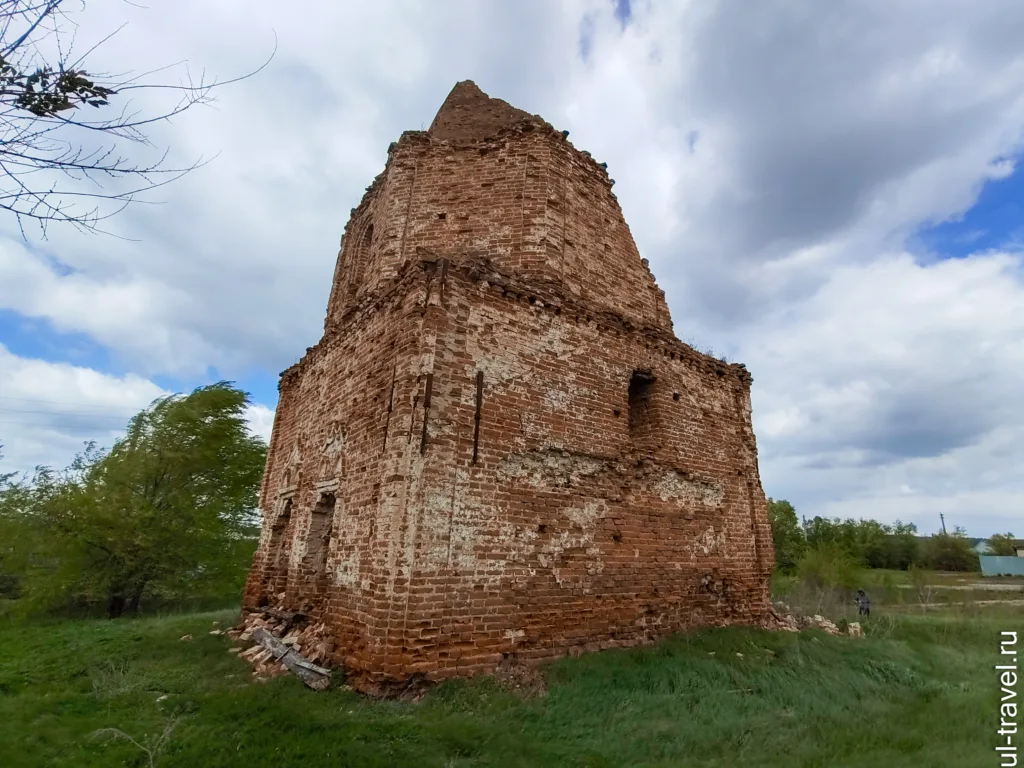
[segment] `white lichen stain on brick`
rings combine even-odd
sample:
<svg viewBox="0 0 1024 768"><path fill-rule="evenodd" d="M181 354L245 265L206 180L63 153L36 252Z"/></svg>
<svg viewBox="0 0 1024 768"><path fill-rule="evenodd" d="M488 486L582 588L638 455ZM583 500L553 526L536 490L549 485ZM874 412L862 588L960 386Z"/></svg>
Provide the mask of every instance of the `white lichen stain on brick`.
<svg viewBox="0 0 1024 768"><path fill-rule="evenodd" d="M590 479L595 477L607 469L608 462L600 457L576 454L572 454L566 451L552 451L517 453L504 457L498 467L498 476L503 480L518 480L534 488L553 487L569 487L580 484L585 478Z"/></svg>
<svg viewBox="0 0 1024 768"><path fill-rule="evenodd" d="M564 511L571 526L557 531L554 535L542 538L542 543L536 553L537 560L543 568L549 568L559 586L565 588L582 588L586 593L590 585L590 578L599 574L604 570L605 565L601 548L595 545L596 522L608 510L605 500L592 500L580 506L568 507ZM564 562L566 554L581 551L585 554L583 570L578 562Z"/></svg>
<svg viewBox="0 0 1024 768"><path fill-rule="evenodd" d="M536 354L548 354L559 360L567 360L573 353L577 351L577 347L570 341L567 330L562 324L556 324L551 321L550 316L543 315L548 324L535 347Z"/></svg>
<svg viewBox="0 0 1024 768"><path fill-rule="evenodd" d="M525 630L519 629L510 629L505 631L504 636L509 642L514 644L523 641L526 636Z"/></svg>
<svg viewBox="0 0 1024 768"><path fill-rule="evenodd" d="M707 479L691 477L676 471L670 471L663 474L653 486L654 490L663 501L681 501L684 505L698 504L715 507L721 504L724 498L724 490L721 484Z"/></svg>
<svg viewBox="0 0 1024 768"><path fill-rule="evenodd" d="M544 392L544 404L549 410L556 411L563 411L570 408L577 396L574 393L562 388L551 388Z"/></svg>
<svg viewBox="0 0 1024 768"><path fill-rule="evenodd" d="M487 228L479 237L470 238L468 242L470 250L475 250L481 252L491 252L497 255L508 255L511 251L511 245L494 247L494 242L506 242L511 243L513 239L513 228L509 225L492 226ZM493 218L498 219L499 215Z"/></svg>
<svg viewBox="0 0 1024 768"><path fill-rule="evenodd" d="M359 560L357 551L350 547L345 549L338 549L333 570L333 582L337 585L353 588L360 583Z"/></svg>
<svg viewBox="0 0 1024 768"><path fill-rule="evenodd" d="M692 552L696 555L708 555L720 553L724 551L726 541L725 530L716 531L713 526L705 530L695 538L691 547Z"/></svg>
<svg viewBox="0 0 1024 768"><path fill-rule="evenodd" d="M565 412L569 411L579 403L588 401L593 393L588 387L578 385L576 374L570 371L554 382L545 382L546 386L538 386L534 388L543 391L544 403L548 411L558 411Z"/></svg>
<svg viewBox="0 0 1024 768"><path fill-rule="evenodd" d="M408 567L399 560L402 555L409 556L409 531L407 526L403 525L407 499L410 493L403 482L394 490L380 500L378 535L386 540L387 550L385 562L387 578L385 589L387 595L393 594L396 577ZM415 460L410 457L405 468L405 476L409 475L411 467Z"/></svg>
<svg viewBox="0 0 1024 768"><path fill-rule="evenodd" d="M582 507L571 507L565 511L567 515L574 525L581 528L586 531L593 529L595 521L607 512L607 503L602 499L587 501Z"/></svg>
<svg viewBox="0 0 1024 768"><path fill-rule="evenodd" d="M454 525L455 509L459 503L458 494L453 500L451 492L447 492L443 489L435 489L424 494L420 549L420 556L428 567L436 568L446 566L449 558L449 544L448 537L449 527ZM465 470L458 470L456 484L465 480L466 474Z"/></svg>

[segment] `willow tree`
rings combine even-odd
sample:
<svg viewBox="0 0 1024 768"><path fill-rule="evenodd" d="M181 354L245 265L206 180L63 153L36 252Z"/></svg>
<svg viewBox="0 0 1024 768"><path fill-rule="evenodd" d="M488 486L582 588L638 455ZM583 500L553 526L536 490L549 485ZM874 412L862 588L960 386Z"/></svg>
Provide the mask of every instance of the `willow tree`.
<svg viewBox="0 0 1024 768"><path fill-rule="evenodd" d="M41 469L31 481L20 485L3 509L0 526L17 533L10 558L17 565L27 606L50 607L66 602L104 603L111 618L136 610L146 594L180 598L239 588L252 554L258 529L255 513L266 448L264 441L250 432L245 414L249 395L226 382L195 389L191 394L161 398L131 419L125 435L107 452L90 446L62 473Z"/></svg>

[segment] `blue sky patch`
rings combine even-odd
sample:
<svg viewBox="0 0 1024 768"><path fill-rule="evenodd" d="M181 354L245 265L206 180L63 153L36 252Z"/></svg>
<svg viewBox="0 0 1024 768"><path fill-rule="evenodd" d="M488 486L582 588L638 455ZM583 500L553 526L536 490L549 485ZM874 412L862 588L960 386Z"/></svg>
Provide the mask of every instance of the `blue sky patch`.
<svg viewBox="0 0 1024 768"><path fill-rule="evenodd" d="M88 334L76 332L68 333L56 330L48 319L26 317L9 309L0 309L0 343L16 356L54 363L66 363L120 376L127 373L127 369L116 361L107 348L97 343Z"/></svg>
<svg viewBox="0 0 1024 768"><path fill-rule="evenodd" d="M614 15L620 22L623 29L627 26L631 19L632 15L631 4L631 0L611 0L614 7Z"/></svg>
<svg viewBox="0 0 1024 768"><path fill-rule="evenodd" d="M923 228L912 238L912 245L925 250L941 258L963 258L977 252L996 249L1020 250L1024 244L1024 172L1018 159L1018 164L1010 175L1002 179L987 182L974 205L958 218Z"/></svg>

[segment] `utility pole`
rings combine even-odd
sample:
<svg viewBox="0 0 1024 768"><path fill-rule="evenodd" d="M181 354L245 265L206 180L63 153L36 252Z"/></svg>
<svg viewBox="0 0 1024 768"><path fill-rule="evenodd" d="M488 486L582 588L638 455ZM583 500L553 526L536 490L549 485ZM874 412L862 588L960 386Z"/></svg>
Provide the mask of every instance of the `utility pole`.
<svg viewBox="0 0 1024 768"><path fill-rule="evenodd" d="M947 532L944 520L944 514L940 512L940 518L942 525L942 531L945 536Z"/></svg>

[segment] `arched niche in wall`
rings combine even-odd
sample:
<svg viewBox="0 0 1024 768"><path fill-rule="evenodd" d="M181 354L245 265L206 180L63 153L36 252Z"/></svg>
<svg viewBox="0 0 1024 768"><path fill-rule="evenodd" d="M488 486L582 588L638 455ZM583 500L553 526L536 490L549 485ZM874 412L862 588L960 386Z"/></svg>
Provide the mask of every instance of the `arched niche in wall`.
<svg viewBox="0 0 1024 768"><path fill-rule="evenodd" d="M286 498L278 513L271 530L271 538L269 544L268 565L276 570L285 565L285 547L287 536L287 532L290 526L293 507L292 498Z"/></svg>
<svg viewBox="0 0 1024 768"><path fill-rule="evenodd" d="M338 301L343 298L346 292L348 260L346 258L346 251L348 248L348 237L343 233L339 246L331 288L331 293L328 305L328 312L336 311Z"/></svg>
<svg viewBox="0 0 1024 768"><path fill-rule="evenodd" d="M334 494L328 492L321 495L311 512L307 535L306 552L307 560L314 573L318 574L324 570L328 544L332 532L336 498Z"/></svg>
<svg viewBox="0 0 1024 768"><path fill-rule="evenodd" d="M364 280L366 268L370 260L374 237L374 227L372 221L366 224L359 236L350 258L348 260L350 267L348 271L348 285L347 296L350 300L355 296L360 285Z"/></svg>

